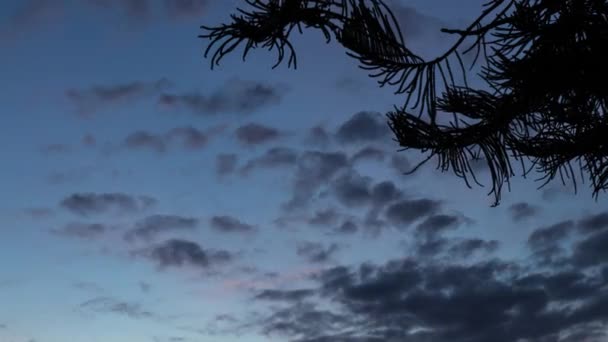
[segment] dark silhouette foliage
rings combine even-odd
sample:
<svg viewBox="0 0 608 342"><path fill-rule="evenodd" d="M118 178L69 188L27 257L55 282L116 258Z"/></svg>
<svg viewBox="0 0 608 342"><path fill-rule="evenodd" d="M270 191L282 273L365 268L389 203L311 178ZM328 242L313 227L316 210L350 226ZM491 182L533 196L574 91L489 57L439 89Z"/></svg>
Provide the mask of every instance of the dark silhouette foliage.
<svg viewBox="0 0 608 342"><path fill-rule="evenodd" d="M296 68L296 54L289 38L294 29L312 28L323 31L327 41L337 40L381 86L393 86L406 100L387 114L389 124L401 147L430 153L412 172L435 156L442 171L452 171L470 186L471 180L479 185L470 163L480 159L486 161L492 180L491 194L495 196L495 204L499 203L502 188L514 175L514 164L519 164L524 177L533 169L540 173L541 187L559 176L563 182L572 181L576 190L577 182L589 180L595 198L608 188L608 120L606 113L608 98L608 66L608 0L492 0L484 5L478 17L465 29L441 29L444 33L456 36L454 44L442 54L432 60L425 60L408 49L390 7L380 0L245 0L251 8L231 17L233 22L215 27L201 27L205 32L199 37L211 40L204 55L210 57L212 67L238 47L243 46L243 60L253 48L264 48L278 52L275 67L286 59L288 67ZM469 87L467 77L475 64L481 64L479 75L487 85L483 90ZM463 61L462 54L471 54L473 62L468 67Z"/></svg>

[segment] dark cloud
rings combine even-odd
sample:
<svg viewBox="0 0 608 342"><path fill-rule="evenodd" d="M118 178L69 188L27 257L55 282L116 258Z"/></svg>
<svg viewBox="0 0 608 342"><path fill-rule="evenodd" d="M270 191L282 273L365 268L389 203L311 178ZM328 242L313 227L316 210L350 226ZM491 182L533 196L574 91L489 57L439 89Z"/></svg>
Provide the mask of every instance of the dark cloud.
<svg viewBox="0 0 608 342"><path fill-rule="evenodd" d="M327 130L323 125L317 125L310 128L307 135L306 140L309 143L313 145L323 146L327 145L330 141L330 134Z"/></svg>
<svg viewBox="0 0 608 342"><path fill-rule="evenodd" d="M224 153L216 155L216 174L220 176L228 175L234 172L236 168L238 160L238 156L233 153Z"/></svg>
<svg viewBox="0 0 608 342"><path fill-rule="evenodd" d="M391 167L400 175L402 175L412 170L412 166L407 157L401 152L402 153L396 153L392 155L390 162Z"/></svg>
<svg viewBox="0 0 608 342"><path fill-rule="evenodd" d="M437 215L429 216L416 227L417 232L424 235L429 236L436 236L445 231L449 229L453 229L457 228L463 221L460 216L441 214Z"/></svg>
<svg viewBox="0 0 608 342"><path fill-rule="evenodd" d="M339 202L348 207L356 207L368 204L371 199L371 191L370 187L373 180L369 177L365 177L352 170L338 177L332 184L332 189L334 194L339 201Z"/></svg>
<svg viewBox="0 0 608 342"><path fill-rule="evenodd" d="M297 254L305 258L312 263L324 263L330 261L334 254L339 250L339 246L337 244L333 243L325 247L323 244L315 242L300 242L297 246Z"/></svg>
<svg viewBox="0 0 608 342"><path fill-rule="evenodd" d="M79 238L84 239L94 239L99 237L103 235L110 229L107 225L103 224L95 223L81 223L76 222L72 223L69 223L60 229L53 230L53 232L59 235Z"/></svg>
<svg viewBox="0 0 608 342"><path fill-rule="evenodd" d="M272 168L284 166L295 166L298 159L298 152L290 148L284 147L274 147L269 149L262 155L250 160L240 169L241 173L246 174L257 168Z"/></svg>
<svg viewBox="0 0 608 342"><path fill-rule="evenodd" d="M164 93L160 95L158 102L162 105L177 109L185 109L197 115L206 115L222 113L232 113L249 114L262 108L271 105L276 104L280 102L286 90L284 86L275 86L252 81L232 80L225 84L219 89L208 96L195 92L180 94L176 94Z"/></svg>
<svg viewBox="0 0 608 342"><path fill-rule="evenodd" d="M589 235L584 239L576 244L573 251L572 260L574 264L580 267L587 267L595 265L604 265L608 263L608 248L605 247L608 245L608 230L605 230Z"/></svg>
<svg viewBox="0 0 608 342"><path fill-rule="evenodd" d="M199 220L197 218L189 217L185 217L174 215L151 215L135 223L134 227L124 234L126 240L131 241L139 239L149 241L160 235L167 233L179 231L191 231L197 228L199 224Z"/></svg>
<svg viewBox="0 0 608 342"><path fill-rule="evenodd" d="M574 222L571 220L567 220L546 227L542 227L536 230L529 236L528 241L529 246L534 249L537 250L552 246L559 243L569 235L574 226Z"/></svg>
<svg viewBox="0 0 608 342"><path fill-rule="evenodd" d="M128 135L124 140L122 146L129 149L150 149L159 153L167 151L168 147L176 143L188 150L195 150L204 147L209 140L211 135L215 134L219 129L215 128L205 131L200 130L191 126L175 127L163 133L155 133L142 130L136 131Z"/></svg>
<svg viewBox="0 0 608 342"><path fill-rule="evenodd" d="M240 233L251 232L255 230L255 226L243 222L234 217L230 216L223 215L221 216L213 216L210 220L210 224L212 228L216 230L221 232L232 233Z"/></svg>
<svg viewBox="0 0 608 342"><path fill-rule="evenodd" d="M149 248L134 252L134 256L142 256L156 262L160 268L191 266L196 268L207 269L216 265L231 261L233 257L231 253L223 250L207 250L202 248L198 243L190 241L178 239L171 239Z"/></svg>
<svg viewBox="0 0 608 342"><path fill-rule="evenodd" d="M354 154L351 158L351 162L355 162L363 160L383 161L385 157L385 152L382 150L372 146L368 146L361 149Z"/></svg>
<svg viewBox="0 0 608 342"><path fill-rule="evenodd" d="M86 312L105 313L111 313L129 317L134 319L151 318L155 316L152 312L143 309L140 304L136 303L122 301L109 297L97 297L79 304L79 309Z"/></svg>
<svg viewBox="0 0 608 342"><path fill-rule="evenodd" d="M341 216L334 208L327 208L325 209L317 210L312 217L308 219L308 223L312 225L319 226L326 226L333 225L337 223Z"/></svg>
<svg viewBox="0 0 608 342"><path fill-rule="evenodd" d="M540 212L540 208L536 206L529 203L523 202L519 202L514 204L513 204L508 208L513 220L517 222L536 215Z"/></svg>
<svg viewBox="0 0 608 342"><path fill-rule="evenodd" d="M390 205L386 211L386 217L393 225L403 229L403 226L407 226L417 220L433 214L440 209L441 205L439 201L428 199L405 199Z"/></svg>
<svg viewBox="0 0 608 342"><path fill-rule="evenodd" d="M49 144L44 146L40 149L41 153L45 154L46 155L50 155L65 154L71 152L72 150L71 146L70 146L66 144L54 143L56 144Z"/></svg>
<svg viewBox="0 0 608 342"><path fill-rule="evenodd" d="M6 20L0 25L0 37L4 40L12 39L16 38L24 33L39 29L46 24L55 23L60 16L65 11L65 7L61 2L53 0L25 0L20 2L21 6L13 13L7 16Z"/></svg>
<svg viewBox="0 0 608 342"><path fill-rule="evenodd" d="M88 116L93 114L98 111L106 108L110 106L129 104L147 97L154 96L172 85L169 80L163 78L153 82L135 81L126 83L111 85L96 85L89 88L84 88L80 89L74 88L66 90L66 95L69 101L75 105L80 115Z"/></svg>
<svg viewBox="0 0 608 342"><path fill-rule="evenodd" d="M348 120L338 127L335 135L337 140L344 143L372 142L375 141L389 141L390 131L386 118L381 113L361 111L355 114Z"/></svg>
<svg viewBox="0 0 608 342"><path fill-rule="evenodd" d="M357 224L351 220L349 219L348 219L343 222L342 223L336 230L337 233L348 234L352 234L357 232L359 228Z"/></svg>
<svg viewBox="0 0 608 342"><path fill-rule="evenodd" d="M36 208L27 208L23 210L23 213L29 217L35 219L45 219L53 216L54 215L54 211L49 208L45 208L40 207Z"/></svg>
<svg viewBox="0 0 608 342"><path fill-rule="evenodd" d="M418 10L412 7L403 5L396 1L390 1L390 6L401 29L402 33L406 39L429 37L429 34L439 37L440 30L445 24L438 18L422 13Z"/></svg>
<svg viewBox="0 0 608 342"><path fill-rule="evenodd" d="M189 17L199 17L204 14L204 11L207 7L209 3L209 0L163 0L166 9L169 15L176 18Z"/></svg>
<svg viewBox="0 0 608 342"><path fill-rule="evenodd" d="M308 289L286 290L272 290L268 289L259 292L255 297L255 299L260 300L269 301L292 302L298 302L311 296L315 294L315 291Z"/></svg>
<svg viewBox="0 0 608 342"><path fill-rule="evenodd" d="M294 341L412 341L501 342L524 341L566 341L560 337L575 336L581 340L597 342L604 340L608 309L608 294L599 276L578 271L556 270L549 273L533 273L515 264L496 260L481 262L468 265L428 263L408 258L393 260L381 265L363 264L358 267L339 266L324 270L312 277L319 285L314 292L306 297L321 296L328 301L322 308L304 299L275 309L269 317L256 321L263 333L281 336Z"/></svg>
<svg viewBox="0 0 608 342"><path fill-rule="evenodd" d="M150 0L85 0L89 4L105 10L115 10L121 12L121 14L127 15L128 17L138 19L142 19L150 15L151 11L151 5Z"/></svg>
<svg viewBox="0 0 608 342"><path fill-rule="evenodd" d="M243 145L250 146L262 144L279 139L283 134L283 133L278 130L274 128L259 124L255 123L249 123L240 127L235 130L235 135L238 141Z"/></svg>
<svg viewBox="0 0 608 342"><path fill-rule="evenodd" d="M578 227L580 231L587 232L593 232L601 230L608 227L608 212L604 212L599 214L591 215L582 219L578 223Z"/></svg>
<svg viewBox="0 0 608 342"><path fill-rule="evenodd" d="M345 153L339 152L305 151L298 159L292 198L284 205L284 209L291 210L305 207L316 194L321 186L328 183L339 171L345 169L350 165Z"/></svg>
<svg viewBox="0 0 608 342"><path fill-rule="evenodd" d="M499 241L495 240L484 240L475 238L473 239L467 239L457 242L451 246L448 251L449 256L459 257L465 259L469 258L478 252L489 253L495 252L499 246Z"/></svg>
<svg viewBox="0 0 608 342"><path fill-rule="evenodd" d="M135 213L143 211L155 205L157 200L148 196L134 196L122 193L75 193L61 201L60 206L77 215L86 216L97 214L114 213Z"/></svg>

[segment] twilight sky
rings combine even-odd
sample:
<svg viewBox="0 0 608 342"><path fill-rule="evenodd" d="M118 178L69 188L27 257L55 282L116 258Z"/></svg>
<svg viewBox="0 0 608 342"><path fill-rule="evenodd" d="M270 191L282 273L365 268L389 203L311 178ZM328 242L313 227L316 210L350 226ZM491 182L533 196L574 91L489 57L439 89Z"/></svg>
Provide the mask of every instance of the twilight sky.
<svg viewBox="0 0 608 342"><path fill-rule="evenodd" d="M539 191L535 179L515 179L500 206L493 208L484 188L469 189L456 177L433 170L433 162L412 176L401 173L422 157L414 152L398 152L382 114L403 100L376 86L336 44L325 45L318 31L295 37L299 66L295 71L284 66L271 70L275 56L263 50L253 52L244 64L236 53L212 71L201 53L208 42L198 39L199 26L223 23L242 0L4 0L0 2L0 102L2 106L0 218L0 341L19 342L338 341L377 342L604 341L608 333L608 202L605 196L594 202L585 184L576 195L557 181ZM425 57L437 54L453 39L437 33L442 26L459 27L475 16L483 0L396 0L392 4L409 44ZM488 184L488 173L480 166L478 176Z"/></svg>

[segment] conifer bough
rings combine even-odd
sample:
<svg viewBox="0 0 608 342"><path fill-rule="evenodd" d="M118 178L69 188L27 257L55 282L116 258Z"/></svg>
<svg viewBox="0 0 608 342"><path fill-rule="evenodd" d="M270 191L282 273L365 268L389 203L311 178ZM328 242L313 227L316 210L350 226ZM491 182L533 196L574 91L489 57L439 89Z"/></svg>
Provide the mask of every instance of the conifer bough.
<svg viewBox="0 0 608 342"><path fill-rule="evenodd" d="M410 172L434 158L442 171L451 171L471 186L471 181L479 184L470 162L481 159L486 163L492 180L491 194L499 204L503 184L508 186L516 165L524 177L535 169L539 174L540 188L559 176L563 183L572 182L576 191L578 182L588 180L595 198L608 188L608 119L606 115L608 94L608 0L491 0L482 6L479 16L466 28L440 30L454 37L454 44L436 58L425 60L407 48L394 14L383 0L245 0L249 7L231 15L232 22L214 27L201 26L204 32L199 37L210 41L205 53L214 68L227 55L241 48L243 61L252 49L264 48L277 53L275 68L287 59L287 67L297 68L296 52L289 39L295 28L301 33L304 28L321 30L329 44L334 38L381 86L393 86L396 93L404 95L404 101L387 114L389 125L402 149L416 149L429 155ZM480 64L478 75L487 85L482 89L471 88L466 81L468 75L476 64ZM463 54L470 54L472 61L468 66L463 61Z"/></svg>

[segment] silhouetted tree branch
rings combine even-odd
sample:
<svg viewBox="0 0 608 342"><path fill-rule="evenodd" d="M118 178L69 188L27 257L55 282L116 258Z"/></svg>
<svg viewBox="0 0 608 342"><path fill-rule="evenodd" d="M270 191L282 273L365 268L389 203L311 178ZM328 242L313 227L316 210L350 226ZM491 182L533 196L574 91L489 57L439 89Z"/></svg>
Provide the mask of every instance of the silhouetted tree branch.
<svg viewBox="0 0 608 342"><path fill-rule="evenodd" d="M387 114L390 126L401 147L430 153L412 172L435 156L440 170L454 172L470 186L470 179L479 184L469 162L482 157L487 163L493 182L491 192L495 197L495 205L500 201L502 186L514 176L513 162L520 163L524 177L534 168L542 174L543 186L559 175L563 182L568 178L577 188L577 180L590 179L594 197L608 188L608 121L606 114L608 94L606 61L608 57L608 1L601 0L492 0L485 4L479 16L465 29L442 29L445 33L457 36L457 40L447 51L436 58L426 61L407 48L394 15L382 0L245 0L252 8L231 16L233 22L215 27L201 26L207 32L199 37L211 40L204 56L211 56L212 68L239 46L244 45L243 61L251 49L260 47L277 51L276 68L286 57L288 66L296 68L296 53L288 38L294 29L313 28L323 31L328 43L333 38L346 48L348 55L358 60L362 69L370 71L370 77L376 78L380 86L393 85L397 94L405 94L405 103ZM467 85L467 71L461 57L463 53L475 53L471 68L483 59L480 75L489 90L473 89Z"/></svg>

